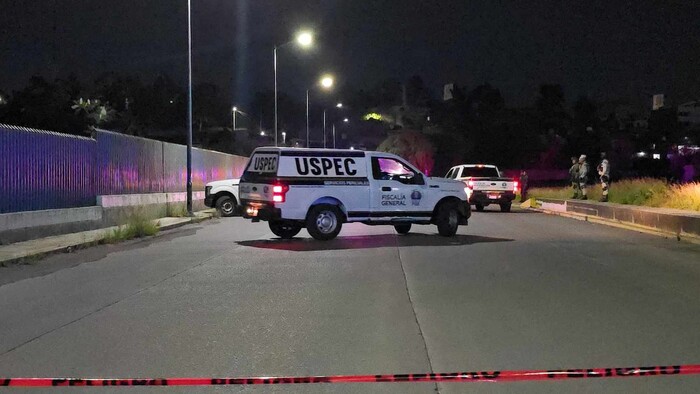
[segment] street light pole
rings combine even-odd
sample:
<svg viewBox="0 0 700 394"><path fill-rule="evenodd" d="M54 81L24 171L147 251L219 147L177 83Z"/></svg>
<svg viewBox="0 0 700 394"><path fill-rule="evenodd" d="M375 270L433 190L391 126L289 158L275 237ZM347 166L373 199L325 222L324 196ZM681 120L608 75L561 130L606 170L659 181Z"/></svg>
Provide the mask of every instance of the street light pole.
<svg viewBox="0 0 700 394"><path fill-rule="evenodd" d="M307 89L306 92L306 147L308 148L310 147L309 134L309 89Z"/></svg>
<svg viewBox="0 0 700 394"><path fill-rule="evenodd" d="M186 208L189 216L193 216L192 197L192 43L191 20L191 0L188 0L187 4L188 12L188 108L187 117L188 121L187 130L187 151L186 188L187 195L186 200Z"/></svg>
<svg viewBox="0 0 700 394"><path fill-rule="evenodd" d="M324 107L323 114L323 136L324 150L327 146L326 141L326 110Z"/></svg>
<svg viewBox="0 0 700 394"><path fill-rule="evenodd" d="M333 138L333 147L335 150L336 146L336 137L335 124L334 122L332 126Z"/></svg>
<svg viewBox="0 0 700 394"><path fill-rule="evenodd" d="M277 102L278 98L277 87L277 46L274 46L273 54L274 60L274 137L275 147L279 146L278 145L278 123Z"/></svg>

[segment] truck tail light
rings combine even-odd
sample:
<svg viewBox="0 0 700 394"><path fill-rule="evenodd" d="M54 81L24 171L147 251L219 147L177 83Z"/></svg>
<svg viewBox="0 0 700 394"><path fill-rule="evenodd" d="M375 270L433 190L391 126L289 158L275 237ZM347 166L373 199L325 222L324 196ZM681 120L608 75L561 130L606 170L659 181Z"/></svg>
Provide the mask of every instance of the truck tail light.
<svg viewBox="0 0 700 394"><path fill-rule="evenodd" d="M286 185L276 184L278 185L273 185L273 202L278 203L284 203L286 199L286 194L289 189L290 188Z"/></svg>
<svg viewBox="0 0 700 394"><path fill-rule="evenodd" d="M518 192L519 188L519 183L518 181L514 181L513 192L516 193Z"/></svg>
<svg viewBox="0 0 700 394"><path fill-rule="evenodd" d="M471 180L470 179L467 183L467 186L468 188L473 190L474 186L474 182Z"/></svg>

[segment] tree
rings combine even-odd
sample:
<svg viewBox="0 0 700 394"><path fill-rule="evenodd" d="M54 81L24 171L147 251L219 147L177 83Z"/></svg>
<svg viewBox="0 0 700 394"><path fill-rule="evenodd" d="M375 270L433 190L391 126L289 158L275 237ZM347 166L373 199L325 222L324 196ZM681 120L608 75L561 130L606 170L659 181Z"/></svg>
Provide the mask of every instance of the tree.
<svg viewBox="0 0 700 394"><path fill-rule="evenodd" d="M542 131L547 132L552 129L556 134L563 134L567 129L569 121L569 117L566 111L564 94L561 85L555 84L540 84L539 94L536 101L536 107L540 120Z"/></svg>
<svg viewBox="0 0 700 394"><path fill-rule="evenodd" d="M388 136L377 148L376 150L395 154L404 158L414 165L420 170L426 174L430 174L433 168L434 162L433 156L434 152L433 146L429 139L418 131L412 130L404 130Z"/></svg>
<svg viewBox="0 0 700 394"><path fill-rule="evenodd" d="M64 80L57 80L52 83L41 77L35 76L30 79L28 86L21 90L13 92L12 96L9 100L4 111L0 122L22 126L62 132L72 134L85 134L88 128L87 119L79 114L75 114L71 108L73 99L78 97L82 89L80 84L74 76Z"/></svg>
<svg viewBox="0 0 700 394"><path fill-rule="evenodd" d="M99 126L109 122L114 118L115 112L107 103L103 103L98 99L89 99L85 100L81 97L79 100L75 100L71 107L75 112L75 114L86 118L90 126Z"/></svg>

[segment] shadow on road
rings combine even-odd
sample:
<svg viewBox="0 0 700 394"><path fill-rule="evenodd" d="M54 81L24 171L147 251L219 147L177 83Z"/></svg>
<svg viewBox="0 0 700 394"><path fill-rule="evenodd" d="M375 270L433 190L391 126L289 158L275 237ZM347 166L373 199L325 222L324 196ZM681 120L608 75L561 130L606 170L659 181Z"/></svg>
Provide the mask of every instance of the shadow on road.
<svg viewBox="0 0 700 394"><path fill-rule="evenodd" d="M387 234L379 235L357 236L339 237L330 241L319 241L309 238L301 238L288 240L278 239L241 241L237 243L243 246L270 249L303 252L309 251L330 250L365 249L398 246L402 247L421 246L436 247L469 245L478 243L501 242L513 241L512 239L488 237L472 235L457 235L453 237L443 237L438 235L418 234L409 234L401 236Z"/></svg>

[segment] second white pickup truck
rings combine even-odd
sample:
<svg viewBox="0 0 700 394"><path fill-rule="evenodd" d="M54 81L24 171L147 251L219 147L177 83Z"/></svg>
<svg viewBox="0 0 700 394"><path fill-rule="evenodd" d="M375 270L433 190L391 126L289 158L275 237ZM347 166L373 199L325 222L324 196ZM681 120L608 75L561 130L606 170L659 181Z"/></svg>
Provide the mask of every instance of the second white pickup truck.
<svg viewBox="0 0 700 394"><path fill-rule="evenodd" d="M453 179L463 181L467 186L466 190L469 203L475 206L476 211L483 211L484 207L493 204L499 204L502 212L509 212L513 201L519 188L518 181L502 177L497 167L493 165L473 164L466 164L457 166L451 168L446 175L445 178Z"/></svg>

